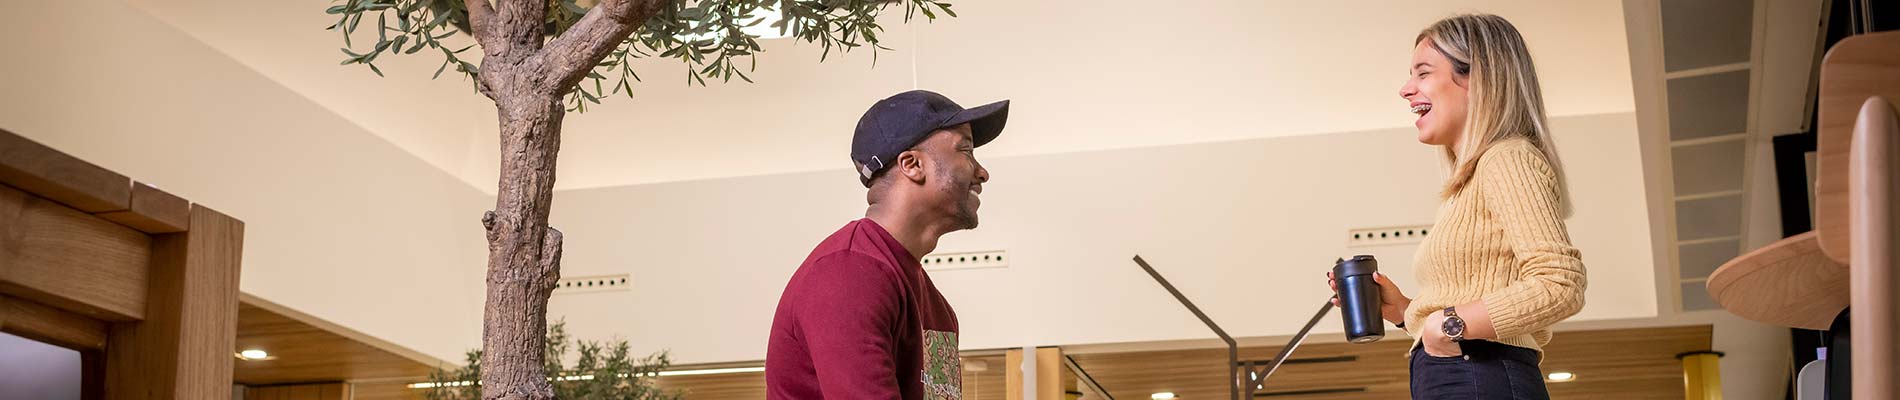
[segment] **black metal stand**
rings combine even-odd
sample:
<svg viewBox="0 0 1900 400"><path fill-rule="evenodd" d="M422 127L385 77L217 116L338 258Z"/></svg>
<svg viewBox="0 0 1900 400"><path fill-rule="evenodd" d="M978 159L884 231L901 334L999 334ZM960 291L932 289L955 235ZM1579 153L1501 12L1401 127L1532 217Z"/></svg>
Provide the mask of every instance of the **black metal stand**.
<svg viewBox="0 0 1900 400"><path fill-rule="evenodd" d="M1230 379L1230 393L1232 400L1250 399L1254 397L1255 391L1262 388L1266 379L1279 369L1297 347L1301 345L1312 329L1333 308L1332 299L1328 299L1303 328L1302 327L1271 361L1257 369L1253 361L1243 363L1238 360L1238 346L1236 341L1138 255L1133 260L1183 305L1224 341L1228 348ZM1242 375L1243 370L1247 373Z"/></svg>

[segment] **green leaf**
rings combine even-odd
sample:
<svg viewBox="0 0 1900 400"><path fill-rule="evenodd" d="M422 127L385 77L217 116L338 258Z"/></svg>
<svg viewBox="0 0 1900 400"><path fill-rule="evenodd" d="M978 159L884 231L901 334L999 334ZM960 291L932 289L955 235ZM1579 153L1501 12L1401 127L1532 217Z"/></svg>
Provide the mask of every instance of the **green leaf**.
<svg viewBox="0 0 1900 400"><path fill-rule="evenodd" d="M449 60L445 59L443 62L435 72L431 79L435 79L439 77L446 69L449 64Z"/></svg>
<svg viewBox="0 0 1900 400"><path fill-rule="evenodd" d="M384 77L384 75L376 65L372 63L364 63L370 67L370 69L380 77Z"/></svg>
<svg viewBox="0 0 1900 400"><path fill-rule="evenodd" d="M454 14L446 12L440 12L438 11L435 18L434 18L425 26L432 26L430 27L440 26L450 18Z"/></svg>

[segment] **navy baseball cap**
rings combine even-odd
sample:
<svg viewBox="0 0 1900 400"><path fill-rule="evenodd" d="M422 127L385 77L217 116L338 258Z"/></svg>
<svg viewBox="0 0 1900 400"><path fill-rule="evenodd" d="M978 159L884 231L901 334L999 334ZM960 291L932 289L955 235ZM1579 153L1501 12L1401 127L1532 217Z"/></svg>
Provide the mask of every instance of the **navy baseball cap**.
<svg viewBox="0 0 1900 400"><path fill-rule="evenodd" d="M866 111L857 124L853 140L851 158L861 181L867 188L871 186L871 178L895 162L899 154L910 149L938 130L966 123L971 124L974 146L982 146L999 136L1007 119L1009 101L1005 100L966 109L943 95L925 90L911 90L879 101Z"/></svg>

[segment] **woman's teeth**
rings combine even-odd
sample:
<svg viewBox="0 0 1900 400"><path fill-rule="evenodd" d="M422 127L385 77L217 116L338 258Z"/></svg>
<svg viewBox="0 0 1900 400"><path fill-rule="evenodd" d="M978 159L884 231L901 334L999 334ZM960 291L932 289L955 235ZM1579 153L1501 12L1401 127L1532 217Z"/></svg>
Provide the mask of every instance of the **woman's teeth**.
<svg viewBox="0 0 1900 400"><path fill-rule="evenodd" d="M1422 105L1415 106L1411 108L1411 112L1422 116L1423 115L1431 110L1432 106L1428 104Z"/></svg>

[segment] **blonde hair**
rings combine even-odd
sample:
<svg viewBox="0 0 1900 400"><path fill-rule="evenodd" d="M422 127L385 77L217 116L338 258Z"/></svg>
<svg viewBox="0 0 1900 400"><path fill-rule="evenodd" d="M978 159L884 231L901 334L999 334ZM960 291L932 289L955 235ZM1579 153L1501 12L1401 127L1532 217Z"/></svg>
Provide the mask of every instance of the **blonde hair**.
<svg viewBox="0 0 1900 400"><path fill-rule="evenodd" d="M1449 199L1468 185L1475 173L1477 160L1496 143L1515 137L1524 137L1540 152L1558 177L1560 198L1568 215L1567 186L1551 137L1537 74L1524 40L1515 27L1503 18L1488 14L1466 14L1443 19L1424 29L1415 40L1415 44L1429 40L1432 48L1450 60L1457 74L1468 79L1469 103L1463 137L1457 150L1445 145L1444 153L1453 173L1440 196Z"/></svg>

